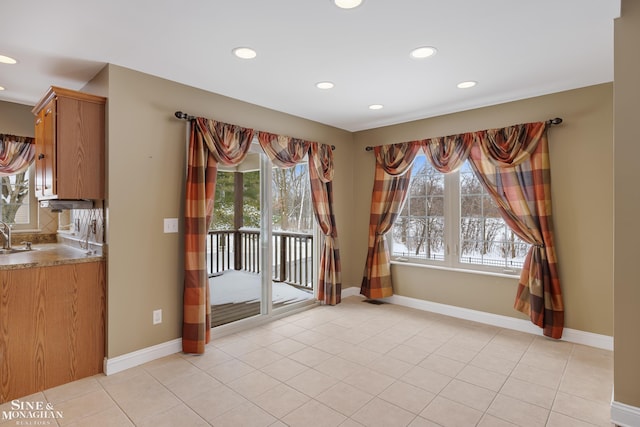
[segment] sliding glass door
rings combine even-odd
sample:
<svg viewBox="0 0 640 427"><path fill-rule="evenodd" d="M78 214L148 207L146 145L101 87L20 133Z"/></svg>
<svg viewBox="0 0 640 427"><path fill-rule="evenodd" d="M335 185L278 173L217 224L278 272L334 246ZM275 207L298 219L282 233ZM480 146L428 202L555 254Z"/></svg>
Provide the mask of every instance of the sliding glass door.
<svg viewBox="0 0 640 427"><path fill-rule="evenodd" d="M259 315L270 315L274 312L280 312L314 301L313 280L315 248L308 173L306 164L290 169L275 169L261 149L258 144L254 144L246 159L238 167L229 168L219 167L217 179L214 215L208 236L208 261L212 327L216 327Z"/></svg>

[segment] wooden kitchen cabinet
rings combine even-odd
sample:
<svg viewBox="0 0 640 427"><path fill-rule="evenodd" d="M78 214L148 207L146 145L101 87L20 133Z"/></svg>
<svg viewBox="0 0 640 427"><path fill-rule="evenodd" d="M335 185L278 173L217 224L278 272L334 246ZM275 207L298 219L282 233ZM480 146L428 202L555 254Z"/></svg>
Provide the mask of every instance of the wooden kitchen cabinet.
<svg viewBox="0 0 640 427"><path fill-rule="evenodd" d="M30 268L0 270L0 404L14 399L102 372L105 349L105 261Z"/></svg>
<svg viewBox="0 0 640 427"><path fill-rule="evenodd" d="M103 200L105 195L105 110L106 98L52 86L31 112L35 114L36 166L35 189L38 199L80 199Z"/></svg>

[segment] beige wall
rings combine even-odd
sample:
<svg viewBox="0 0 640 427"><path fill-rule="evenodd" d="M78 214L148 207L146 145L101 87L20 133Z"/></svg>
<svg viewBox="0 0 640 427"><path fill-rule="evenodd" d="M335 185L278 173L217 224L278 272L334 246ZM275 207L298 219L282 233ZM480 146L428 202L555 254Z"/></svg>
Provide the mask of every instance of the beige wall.
<svg viewBox="0 0 640 427"><path fill-rule="evenodd" d="M549 130L553 206L559 267L566 312L566 327L606 335L613 335L612 288L613 264L613 196L611 191L613 179L612 140L612 84L604 84L591 87L391 126L356 133L355 188L361 190L354 193L357 221L350 238L357 243L354 256L363 266L367 248L367 232L374 164L373 153L363 151L364 147L505 126L517 123L539 121L555 117L563 117L564 123ZM512 308L518 279L401 265L393 265L392 270L396 294L503 315L524 318Z"/></svg>
<svg viewBox="0 0 640 427"><path fill-rule="evenodd" d="M119 67L111 65L97 76L95 84L87 86L100 93L106 81L108 88L108 206L107 210L108 278L108 354L110 358L181 337L182 295L182 223L180 234L163 234L163 218L182 217L185 153L185 122L173 117L177 110L247 127L328 143L335 145L335 183L336 219L339 232L344 236L351 228L352 137L348 132ZM346 281L353 280L350 241L343 238L341 242ZM152 326L153 309L163 309L163 324Z"/></svg>
<svg viewBox="0 0 640 427"><path fill-rule="evenodd" d="M637 224L640 217L640 169L637 164L640 157L640 139L638 131L638 122L640 118L640 86L637 81L640 76L640 57L638 53L638 43L640 39L640 2L633 0L622 0L621 18L615 22L615 48L614 61L615 91L614 158L615 170L613 191L614 195L615 227L614 300L615 304L614 333L614 401L640 408L640 341L640 282L637 268L639 251L640 231Z"/></svg>
<svg viewBox="0 0 640 427"><path fill-rule="evenodd" d="M0 101L0 133L21 136L33 137L35 129L34 123L35 117L31 112L32 106L2 101Z"/></svg>

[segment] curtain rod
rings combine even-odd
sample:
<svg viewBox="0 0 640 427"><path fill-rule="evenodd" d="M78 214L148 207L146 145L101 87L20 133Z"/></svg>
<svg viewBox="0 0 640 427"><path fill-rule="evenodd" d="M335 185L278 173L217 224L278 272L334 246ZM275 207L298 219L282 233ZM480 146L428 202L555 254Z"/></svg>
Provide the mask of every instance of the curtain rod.
<svg viewBox="0 0 640 427"><path fill-rule="evenodd" d="M562 123L564 119L557 117L556 118L550 119L545 122L548 125L557 125ZM365 149L367 151L371 151L375 148L371 146L366 146Z"/></svg>
<svg viewBox="0 0 640 427"><path fill-rule="evenodd" d="M195 116L188 115L188 114L181 111L176 111L175 113L175 117L179 119L187 120L191 120L195 119ZM332 150L334 150L337 148L333 145L331 145Z"/></svg>

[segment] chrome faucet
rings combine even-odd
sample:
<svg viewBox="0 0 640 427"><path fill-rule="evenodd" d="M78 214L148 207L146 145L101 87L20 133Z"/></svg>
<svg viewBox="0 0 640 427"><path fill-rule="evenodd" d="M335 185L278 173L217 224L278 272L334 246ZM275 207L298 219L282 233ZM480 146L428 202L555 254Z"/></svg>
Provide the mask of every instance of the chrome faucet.
<svg viewBox="0 0 640 427"><path fill-rule="evenodd" d="M2 236L3 240L3 244L2 249L11 249L11 228L9 224L5 222L0 222L0 235Z"/></svg>

